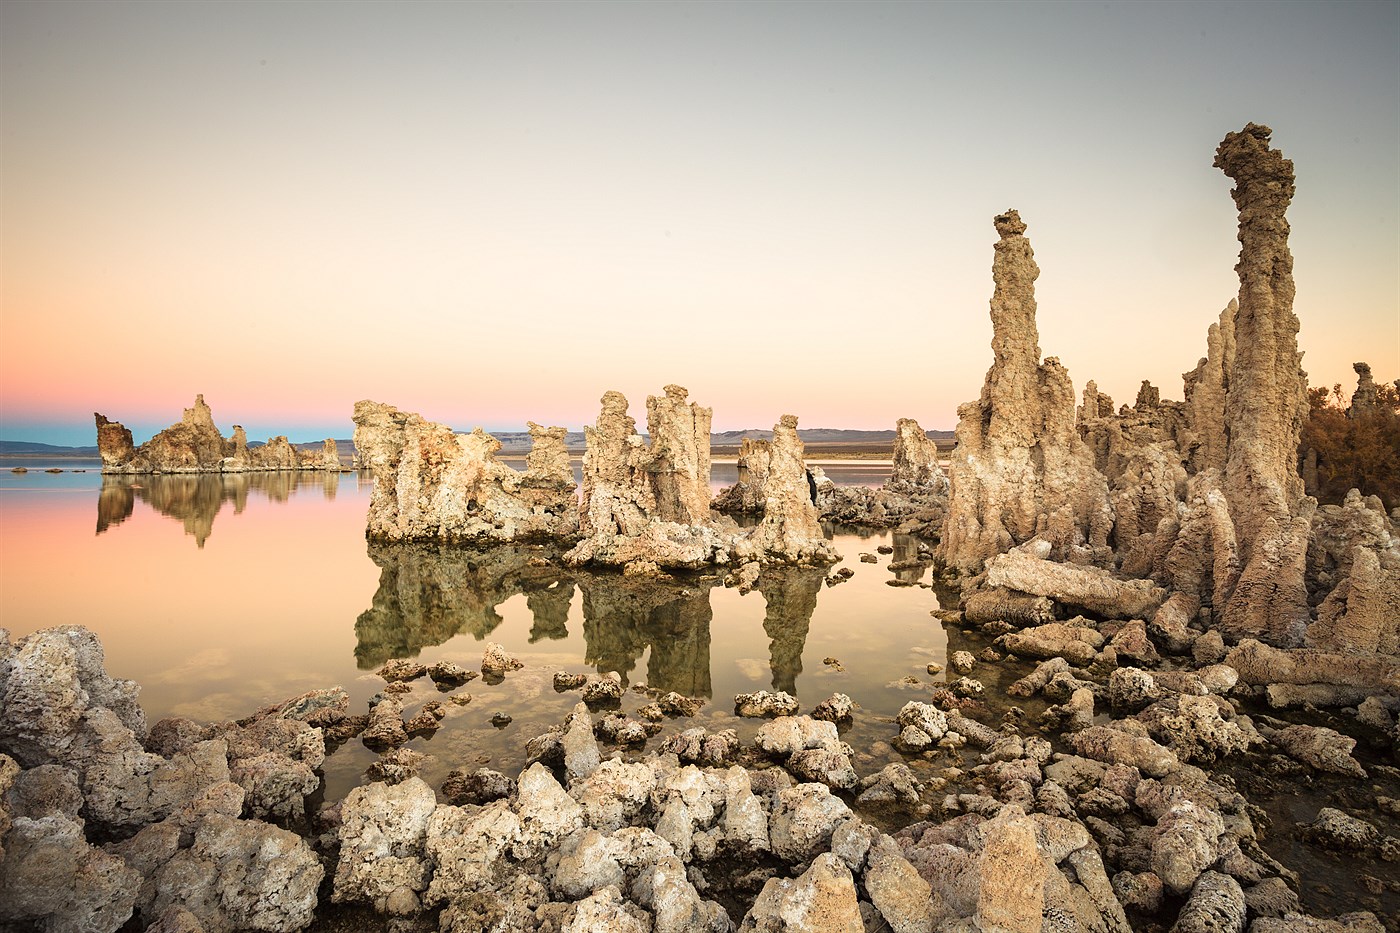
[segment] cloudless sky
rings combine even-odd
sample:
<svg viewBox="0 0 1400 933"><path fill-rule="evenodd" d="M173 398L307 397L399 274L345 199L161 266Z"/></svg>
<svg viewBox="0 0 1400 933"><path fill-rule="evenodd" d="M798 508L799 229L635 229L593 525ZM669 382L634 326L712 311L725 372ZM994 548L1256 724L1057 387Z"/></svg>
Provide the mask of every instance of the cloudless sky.
<svg viewBox="0 0 1400 933"><path fill-rule="evenodd" d="M1290 216L1304 365L1313 383L1354 385L1353 360L1369 360L1379 381L1400 377L1400 3L1265 3L25 3L6 0L0 17L0 438L92 445L94 409L131 426L141 442L203 392L224 432L241 422L251 438L349 436L353 402L371 397L461 428L593 423L603 391L621 389L644 424L644 397L675 381L714 411L715 430L767 426L789 411L806 427L891 428L900 416L951 429L958 403L977 397L989 363L992 216L1019 208L1037 256L1041 351L1130 404L1144 377L1179 399L1182 375L1204 354L1206 330L1236 291L1236 212L1212 153L1223 136L1251 121L1268 124L1299 177Z"/></svg>

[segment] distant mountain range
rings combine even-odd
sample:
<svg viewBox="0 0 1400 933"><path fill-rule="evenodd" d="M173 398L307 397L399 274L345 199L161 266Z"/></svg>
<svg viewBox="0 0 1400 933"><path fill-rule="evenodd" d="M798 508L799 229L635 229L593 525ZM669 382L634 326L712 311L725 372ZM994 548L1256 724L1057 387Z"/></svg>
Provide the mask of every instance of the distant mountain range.
<svg viewBox="0 0 1400 933"><path fill-rule="evenodd" d="M893 445L895 430L859 430L814 428L798 430L798 434L805 444L869 446ZM97 446L69 447L24 441L0 440L0 456L36 456L86 458L98 457ZM772 429L744 429L710 434L711 447L737 447L745 439L771 439ZM516 454L528 451L532 445L529 432L492 432L502 445L502 453ZM585 435L581 430L567 433L564 441L571 451L582 452L585 448ZM955 436L953 431L926 431L927 436L946 447L951 446ZM356 450L352 439L335 439L341 456L353 456ZM321 449L323 441L293 443L298 450ZM249 448L262 446L263 442L249 442Z"/></svg>

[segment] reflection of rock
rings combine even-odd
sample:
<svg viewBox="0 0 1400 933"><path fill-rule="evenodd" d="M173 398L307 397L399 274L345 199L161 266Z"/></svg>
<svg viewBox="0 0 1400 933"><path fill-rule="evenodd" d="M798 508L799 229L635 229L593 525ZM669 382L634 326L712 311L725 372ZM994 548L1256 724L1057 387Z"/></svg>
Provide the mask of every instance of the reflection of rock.
<svg viewBox="0 0 1400 933"><path fill-rule="evenodd" d="M1054 357L1041 361L1035 317L1034 283L1039 274L1023 223L1014 210L994 218L999 237L993 262L994 294L991 300L994 361L988 372L980 400L960 406L956 448L950 464L951 500L938 556L951 568L975 574L990 557L1039 535L1051 542L1055 559L1105 557L1112 518L1105 478L1094 468L1093 455L1075 431L1075 398L1067 371Z"/></svg>
<svg viewBox="0 0 1400 933"><path fill-rule="evenodd" d="M211 533L214 519L225 502L232 502L235 513L241 513L246 505L250 491L257 492L276 502L285 502L299 489L313 486L322 490L327 499L333 499L340 479L339 473L305 474L285 472L227 473L214 475L160 474L136 476L117 474L104 474L98 501L97 534L101 534L130 517L138 500L162 514L181 522L201 548Z"/></svg>
<svg viewBox="0 0 1400 933"><path fill-rule="evenodd" d="M373 540L479 542L510 541L549 537L572 538L577 532L576 496L563 442L563 429L530 426L536 449L530 454L528 471L518 472L496 458L501 442L478 428L469 434L456 434L450 427L425 421L420 415L370 401L361 401L355 405L355 444L362 462L374 477L366 534Z"/></svg>
<svg viewBox="0 0 1400 933"><path fill-rule="evenodd" d="M713 616L707 582L688 582L684 587L644 579L599 575L581 575L578 583L583 592L583 628L586 645L586 663L596 666L599 672L616 672L626 678L649 647L647 684L663 692L672 691L690 697L710 697L712 693L710 674L710 623Z"/></svg>
<svg viewBox="0 0 1400 933"><path fill-rule="evenodd" d="M197 395L194 406L184 410L181 421L160 432L138 448L133 446L131 432L118 422L109 421L103 414L95 413L98 446L104 473L207 473L264 470L339 469L339 457L331 457L335 449L334 440L326 441L322 452L310 456L302 455L283 436L271 439L260 448L247 448L245 431L236 425L232 439L223 438L202 395Z"/></svg>
<svg viewBox="0 0 1400 933"><path fill-rule="evenodd" d="M360 669L371 669L391 658L414 656L424 647L441 644L461 632L482 640L503 621L495 608L517 593L525 593L531 610L537 614L533 637L562 637L568 634L563 622L574 587L553 561L540 561L549 553L537 547L499 546L486 549L460 549L438 544L369 544L369 556L381 569L380 583L372 604L356 621L356 658Z"/></svg>
<svg viewBox="0 0 1400 933"><path fill-rule="evenodd" d="M796 679L802 671L802 654L819 593L824 580L824 573L819 569L782 568L773 570L761 577L756 587L766 600L766 609L763 627L770 640L770 663L773 689L797 696Z"/></svg>

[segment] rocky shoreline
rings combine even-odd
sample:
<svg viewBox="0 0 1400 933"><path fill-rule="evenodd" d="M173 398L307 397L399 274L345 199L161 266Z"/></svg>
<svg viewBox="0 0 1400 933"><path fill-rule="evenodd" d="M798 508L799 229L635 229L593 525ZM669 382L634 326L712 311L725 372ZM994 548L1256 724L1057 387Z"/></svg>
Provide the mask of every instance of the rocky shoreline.
<svg viewBox="0 0 1400 933"><path fill-rule="evenodd" d="M968 634L986 648L951 652L949 684L902 708L887 734L906 759L861 775L840 735L858 705L838 693L804 714L787 694L763 691L734 698L736 715L761 721L751 740L686 724L701 704L675 693L657 696L633 717L616 711L624 689L615 678L559 673L555 689L580 692L572 714L528 745L531 764L514 777L485 769L453 772L438 793L414 774L420 754L403 747L409 736L435 730L433 710L406 717L395 686L430 676L448 702L478 671L391 660L369 715L351 715L343 690L316 691L226 724L166 719L147 729L134 684L107 676L98 639L81 626L44 630L13 643L0 634L0 847L0 916L15 930L293 931L373 912L385 929L414 930L1180 930L1394 930L1399 902L1397 818L1400 769L1352 757L1357 740L1332 729L1241 712L1253 702L1233 666L1204 656L1174 670L1128 666L1101 624L1074 634L1105 644L1083 668L1055 656L1010 685L992 679L1008 640L979 625ZM1358 867L1373 911L1303 915L1298 872L1268 854L1271 834L1279 832ZM1272 782L1300 786L1333 775L1370 778L1296 828L1274 827L1250 794ZM367 782L338 801L318 802L319 768L338 745L355 738L382 753ZM1358 709L1351 726L1375 747L1394 742L1396 728L1384 703ZM520 663L490 646L479 674L508 679ZM990 689L1024 704L995 716Z"/></svg>

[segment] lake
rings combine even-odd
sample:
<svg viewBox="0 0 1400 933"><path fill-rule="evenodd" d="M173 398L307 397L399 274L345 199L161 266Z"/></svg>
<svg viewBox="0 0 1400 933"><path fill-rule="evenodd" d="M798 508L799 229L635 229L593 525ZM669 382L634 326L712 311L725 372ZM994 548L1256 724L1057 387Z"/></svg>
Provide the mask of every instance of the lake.
<svg viewBox="0 0 1400 933"><path fill-rule="evenodd" d="M512 775L525 765L524 742L564 719L580 695L552 689L554 671L618 672L628 685L647 684L708 700L696 719L672 719L647 748L681 727L737 728L744 739L759 723L733 717L733 696L760 689L785 689L808 710L834 692L848 693L859 706L854 725L842 730L863 775L901 758L886 743L897 733L891 718L907 700L927 698L927 690L893 683L909 675L929 684L928 662L945 663L948 636L929 612L939 604L924 567L897 573L912 586L891 586L890 561L915 558L917 543L906 536L842 529L833 538L854 578L829 588L820 569L775 572L750 594L724 588L716 575L659 584L568 570L546 549L526 546L486 549L366 544L364 529L370 489L368 474L272 473L103 477L97 463L8 459L0 465L0 623L16 637L57 624L85 624L102 638L111 675L138 681L149 722L171 715L223 721L318 687L344 686L357 713L385 684L374 672L390 657L453 661L477 669L486 643L498 642L527 665L493 686L478 679L453 692L473 697L467 705L448 704L443 729L408 746L433 756L421 773L435 787L451 768L492 767ZM358 782L375 755L353 740L326 761L327 798L338 798ZM834 461L823 465L834 482L879 485L889 465ZM404 698L407 717L441 694L423 677ZM715 491L735 481L735 465L719 463L712 476ZM622 710L633 714L651 698L629 689ZM895 549L866 564L857 557L883 544ZM512 718L507 726L491 725L497 712Z"/></svg>

